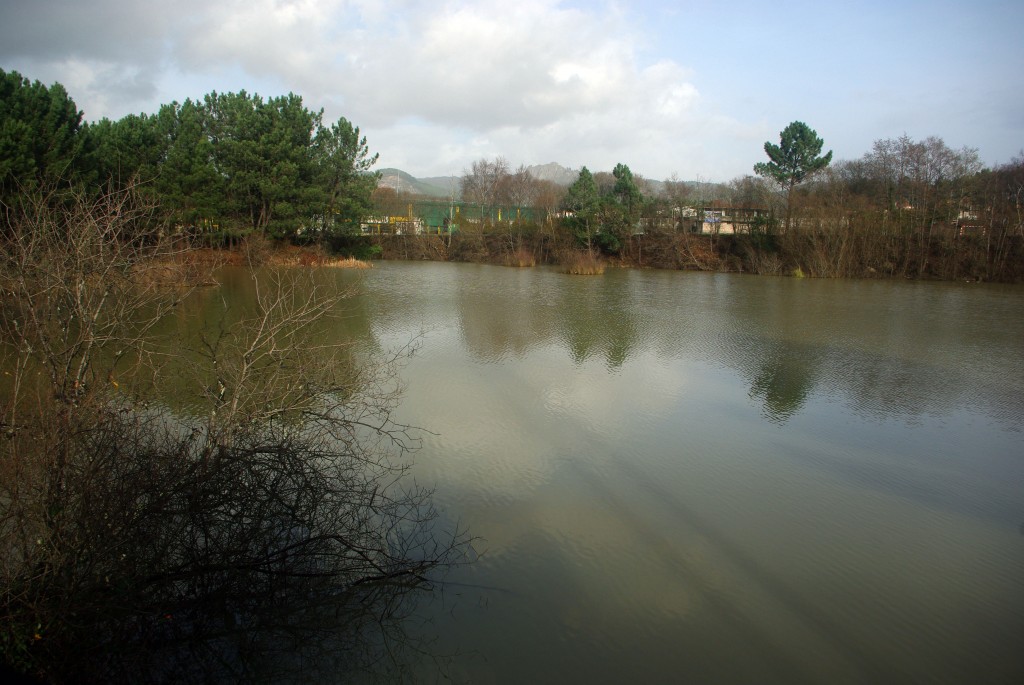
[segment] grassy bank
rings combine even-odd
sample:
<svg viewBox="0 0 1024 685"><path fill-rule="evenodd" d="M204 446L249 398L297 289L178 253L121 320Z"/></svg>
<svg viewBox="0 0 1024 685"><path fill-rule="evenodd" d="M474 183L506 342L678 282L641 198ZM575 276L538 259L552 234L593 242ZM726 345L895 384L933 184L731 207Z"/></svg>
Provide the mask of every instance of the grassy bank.
<svg viewBox="0 0 1024 685"><path fill-rule="evenodd" d="M367 269L372 268L372 262L351 257L333 254L317 246L298 246L251 236L234 247L202 247L180 251L174 258L172 266L177 268L190 267L197 271L209 271L222 265L243 266L280 266Z"/></svg>
<svg viewBox="0 0 1024 685"><path fill-rule="evenodd" d="M771 275L790 275L798 271L813 278L891 278L1024 283L1024 238L1012 235L997 241L982 235L960 235L921 232L885 234L871 227L853 227L836 230L804 230L781 234L707 235L663 232L634 235L624 240L618 255L600 255L602 264L631 267L749 273ZM571 237L551 231L524 231L513 239L506 233L459 233L449 236L427 235L383 235L364 238L383 259L451 261L529 266L529 262L564 267L576 260L578 248Z"/></svg>

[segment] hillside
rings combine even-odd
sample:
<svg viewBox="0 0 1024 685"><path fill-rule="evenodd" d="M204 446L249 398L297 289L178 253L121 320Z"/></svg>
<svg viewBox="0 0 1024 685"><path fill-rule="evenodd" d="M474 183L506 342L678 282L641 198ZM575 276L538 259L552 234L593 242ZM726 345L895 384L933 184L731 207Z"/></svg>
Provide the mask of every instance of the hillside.
<svg viewBox="0 0 1024 685"><path fill-rule="evenodd" d="M381 178L378 186L392 188L399 192L403 192L431 197L459 199L461 176L442 176L418 178L402 170L394 168L380 169ZM525 168L535 179L550 181L566 188L578 178L579 170L569 168L555 162L540 165L532 165ZM665 191L665 181L645 179L650 192L656 196ZM686 184L695 188L699 182L691 181Z"/></svg>
<svg viewBox="0 0 1024 685"><path fill-rule="evenodd" d="M458 194L458 177L441 177L418 179L406 172L395 168L379 169L381 176L377 187L388 187L400 192L436 197L449 197L453 189Z"/></svg>
<svg viewBox="0 0 1024 685"><path fill-rule="evenodd" d="M381 176L378 186L391 188L397 191L431 197L448 198L454 196L457 200L460 195L460 186L461 176L441 176L417 178L405 171L395 168L379 169ZM579 172L553 162L546 164L527 167L527 171L537 179L550 181L566 187L576 180Z"/></svg>

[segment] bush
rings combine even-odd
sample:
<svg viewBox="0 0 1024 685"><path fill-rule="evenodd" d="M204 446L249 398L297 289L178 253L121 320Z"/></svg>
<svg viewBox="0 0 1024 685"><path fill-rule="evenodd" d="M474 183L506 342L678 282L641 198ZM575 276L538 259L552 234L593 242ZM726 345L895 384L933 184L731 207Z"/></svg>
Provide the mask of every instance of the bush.
<svg viewBox="0 0 1024 685"><path fill-rule="evenodd" d="M520 247L513 252L507 255L505 262L505 266L520 267L532 267L536 265L537 260L533 253L526 248Z"/></svg>
<svg viewBox="0 0 1024 685"><path fill-rule="evenodd" d="M604 273L605 265L597 256L590 252L578 251L573 251L564 259L562 271L565 273L576 275L599 275Z"/></svg>
<svg viewBox="0 0 1024 685"><path fill-rule="evenodd" d="M37 199L9 215L0 263L0 325L6 385L0 391L4 439L0 445L0 542L3 546L0 647L7 666L49 682L278 681L324 658L332 673L378 662L377 646L402 644L402 618L416 594L429 588L436 572L459 561L468 541L459 531L437 532L428 491L405 482L403 453L416 442L408 429L389 420L397 396L392 361L358 365L344 346L319 344L313 334L345 295L316 282L312 270L264 268L250 273L256 293L253 309L234 322L223 321L190 352L178 341L153 334L188 293L140 277L152 263L168 264L180 249L164 241L131 191L106 194L100 201ZM177 388L193 387L194 401L185 409L160 390L170 373ZM162 360L185 354L190 361L167 372Z"/></svg>

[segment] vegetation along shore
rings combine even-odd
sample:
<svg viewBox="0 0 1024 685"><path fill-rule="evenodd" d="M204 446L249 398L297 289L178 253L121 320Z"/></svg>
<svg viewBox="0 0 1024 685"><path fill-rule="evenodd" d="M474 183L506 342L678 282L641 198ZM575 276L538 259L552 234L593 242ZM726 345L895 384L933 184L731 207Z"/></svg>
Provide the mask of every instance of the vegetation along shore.
<svg viewBox="0 0 1024 685"><path fill-rule="evenodd" d="M439 193L425 194L423 183L385 183L361 129L344 118L329 123L293 94L267 98L247 93L213 93L162 106L157 113L87 123L61 84L46 86L13 72L3 72L0 104L5 154L0 167L0 199L8 209L34 193L64 188L93 194L130 183L157 208L163 232L187 238L189 246L231 247L252 236L282 245L315 246L319 253L354 257L478 261L519 266L558 264L569 270L582 259L606 265L835 277L880 277L1017 282L1024 279L1024 153L998 168L984 168L973 148L951 149L939 137L879 139L860 159L833 161L814 129L799 121L782 130L779 141L751 151L752 174L724 183L646 179L620 163L611 172L561 169L556 178L524 167L514 170L504 158L480 159Z"/></svg>

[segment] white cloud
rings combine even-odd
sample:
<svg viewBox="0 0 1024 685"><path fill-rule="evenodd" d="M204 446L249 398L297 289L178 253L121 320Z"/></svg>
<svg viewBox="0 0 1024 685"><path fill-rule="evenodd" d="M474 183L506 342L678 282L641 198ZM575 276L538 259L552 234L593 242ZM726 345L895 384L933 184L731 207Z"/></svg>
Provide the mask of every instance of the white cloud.
<svg viewBox="0 0 1024 685"><path fill-rule="evenodd" d="M855 69L864 59L856 38L865 26L856 15L845 15L838 39L794 80L785 54L764 49L764 36L795 21L812 27L833 26L826 18L811 19L785 12L698 5L669 8L657 4L546 0L439 0L430 4L408 0L101 0L37 0L0 3L0 65L47 83L63 83L89 119L157 109L160 104L210 92L247 90L269 96L294 91L333 120L342 114L361 127L383 160L421 176L461 171L477 157L503 155L515 164L553 162L608 170L620 160L646 176L723 179L749 171L762 146L794 117L813 123L840 156L859 156L872 139L929 126L921 135L937 134L1002 153L1004 160L1019 149L1019 93L1010 90L996 98L982 79L960 79L954 107L947 106L948 89L934 88L927 102L898 91L883 99L844 96L847 80L858 88L877 80L878 64ZM932 82L916 61L919 50L902 50L902 44L919 45L926 37L900 34L889 38L890 72L913 70L927 89ZM978 49L953 63L972 73L988 73L993 65L1010 64L1021 49L1006 46L1002 57ZM731 26L727 46L709 42L699 26ZM946 14L944 21L980 20L985 11ZM977 120L991 123L979 131Z"/></svg>
<svg viewBox="0 0 1024 685"><path fill-rule="evenodd" d="M585 13L550 2L528 2L512 5L460 7L404 18L399 29L380 39L376 51L364 50L358 69L344 73L343 111L374 131L384 159L404 160L425 157L426 166L411 166L409 170L445 173L466 167L475 157L503 155L518 163L558 161L568 165L610 169L616 161L631 161L640 172L667 175L675 167L671 152L698 115L699 96L686 68L668 59L644 67L638 57L638 37L618 14ZM418 131L421 150L401 150L394 143L415 138ZM658 168L647 171L643 163L653 156L658 158ZM326 101L336 94L329 91L321 93Z"/></svg>
<svg viewBox="0 0 1024 685"><path fill-rule="evenodd" d="M685 67L667 58L649 65L641 62L642 33L615 7L571 8L553 0L454 2L432 5L394 0L234 0L212 3L187 2L169 14L164 3L122 5L105 1L99 15L118 18L107 27L95 26L101 38L91 42L64 23L59 31L73 37L74 55L60 55L61 36L53 35L36 54L27 45L18 48L36 69L65 84L90 119L155 108L161 103L205 92L182 92L182 82L210 82L212 74L229 77L217 90L256 90L267 96L290 90L301 93L310 108L325 107L329 119L344 115L370 133L372 146L416 174L445 173L466 167L475 157L501 155L526 163L551 161L602 168L630 159L641 173L649 156L666 156L664 149L698 116L699 95ZM46 8L21 13L17 20L37 29L45 24ZM114 49L120 35L130 38L126 49ZM174 93L165 92L171 82L178 85ZM657 166L672 167L667 159Z"/></svg>

